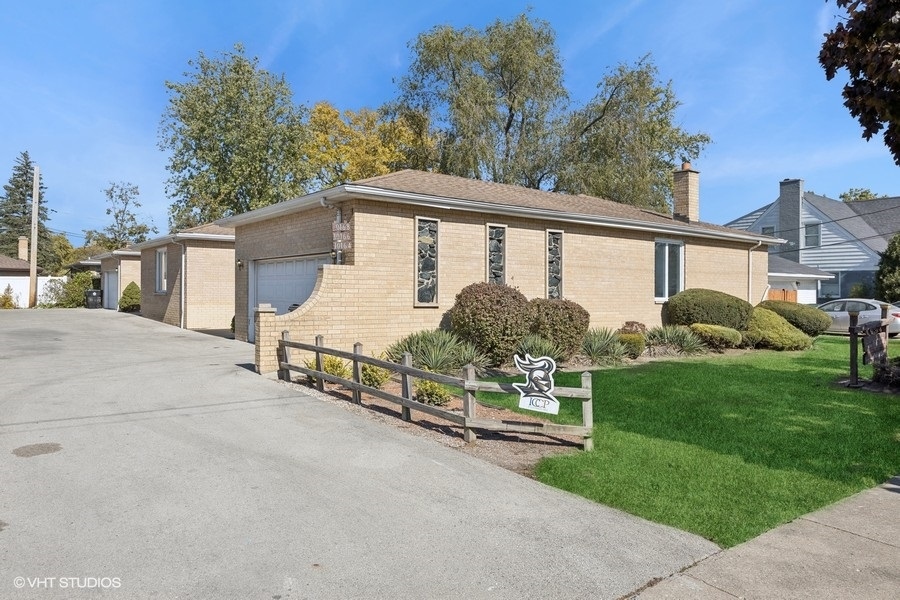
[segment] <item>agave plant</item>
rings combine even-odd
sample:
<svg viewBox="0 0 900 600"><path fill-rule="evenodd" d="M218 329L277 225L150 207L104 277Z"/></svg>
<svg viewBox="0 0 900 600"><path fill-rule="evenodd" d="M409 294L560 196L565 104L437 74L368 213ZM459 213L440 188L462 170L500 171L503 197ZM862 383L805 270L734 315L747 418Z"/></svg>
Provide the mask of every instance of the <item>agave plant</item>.
<svg viewBox="0 0 900 600"><path fill-rule="evenodd" d="M678 354L693 355L705 353L707 349L701 338L687 327L675 325L667 325L650 328L646 334L647 344L652 355Z"/></svg>
<svg viewBox="0 0 900 600"><path fill-rule="evenodd" d="M549 357L556 361L560 361L564 356L564 351L555 343L537 334L529 334L520 342L517 349L517 353L521 356L528 354L534 357Z"/></svg>
<svg viewBox="0 0 900 600"><path fill-rule="evenodd" d="M404 353L409 352L412 357L413 366L437 373L456 374L467 364L472 364L479 370L483 369L489 360L471 344L462 340L453 333L444 330L436 329L419 331L409 335L390 346L386 352L391 361L400 362Z"/></svg>
<svg viewBox="0 0 900 600"><path fill-rule="evenodd" d="M596 328L588 331L582 345L582 353L589 358L593 364L616 363L621 362L628 354L627 348L619 341L617 332L608 328Z"/></svg>

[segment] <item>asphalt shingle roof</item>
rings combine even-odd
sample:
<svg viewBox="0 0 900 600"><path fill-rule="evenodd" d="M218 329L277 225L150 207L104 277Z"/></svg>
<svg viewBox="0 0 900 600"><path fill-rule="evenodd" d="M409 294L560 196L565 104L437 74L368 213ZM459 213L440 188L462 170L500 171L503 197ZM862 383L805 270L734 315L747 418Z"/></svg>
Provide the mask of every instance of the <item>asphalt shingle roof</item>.
<svg viewBox="0 0 900 600"><path fill-rule="evenodd" d="M4 255L0 255L0 271L21 271L30 272L30 262L16 258L12 258Z"/></svg>
<svg viewBox="0 0 900 600"><path fill-rule="evenodd" d="M458 199L489 204L520 207L545 211L549 213L553 212L619 219L664 225L680 225L714 232L747 233L736 229L699 221L689 223L676 219L670 215L586 195L570 195L527 188L515 185L503 184L415 170L405 170L358 181L348 185L381 189L444 198Z"/></svg>

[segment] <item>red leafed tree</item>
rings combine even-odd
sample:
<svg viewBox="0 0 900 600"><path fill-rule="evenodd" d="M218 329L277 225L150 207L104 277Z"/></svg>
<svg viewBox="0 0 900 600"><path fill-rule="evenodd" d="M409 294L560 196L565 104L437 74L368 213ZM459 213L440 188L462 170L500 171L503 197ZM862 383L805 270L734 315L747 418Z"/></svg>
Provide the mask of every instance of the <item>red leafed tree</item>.
<svg viewBox="0 0 900 600"><path fill-rule="evenodd" d="M863 127L863 136L868 140L884 128L884 142L891 152L896 163L900 166L900 0L835 0L836 5L846 11L846 16L826 37L819 55L819 61L824 68L828 80L833 79L840 69L846 68L850 79L843 89L844 104Z"/></svg>

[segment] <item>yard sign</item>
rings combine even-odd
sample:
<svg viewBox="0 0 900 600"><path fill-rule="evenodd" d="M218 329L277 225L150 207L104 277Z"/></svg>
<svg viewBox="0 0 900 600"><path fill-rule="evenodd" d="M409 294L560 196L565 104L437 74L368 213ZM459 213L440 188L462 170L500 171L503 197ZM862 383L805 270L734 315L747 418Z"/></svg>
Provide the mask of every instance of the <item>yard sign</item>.
<svg viewBox="0 0 900 600"><path fill-rule="evenodd" d="M517 354L513 358L518 369L526 375L524 384L520 383L512 383L520 392L519 408L556 415L559 410L559 402L552 394L554 387L553 373L556 368L555 361L549 357L542 357L535 359L526 353L524 361Z"/></svg>

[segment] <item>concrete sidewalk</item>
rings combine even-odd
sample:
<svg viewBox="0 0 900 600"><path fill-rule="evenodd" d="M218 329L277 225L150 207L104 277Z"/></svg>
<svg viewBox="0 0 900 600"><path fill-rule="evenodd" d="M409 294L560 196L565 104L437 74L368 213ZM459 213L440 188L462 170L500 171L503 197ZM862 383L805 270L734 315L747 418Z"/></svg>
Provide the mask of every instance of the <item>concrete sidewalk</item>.
<svg viewBox="0 0 900 600"><path fill-rule="evenodd" d="M647 600L677 599L716 600L748 599L787 600L835 598L875 600L900 598L900 475L881 486L865 491L770 531L754 539L706 558L688 569L663 580L632 597Z"/></svg>

